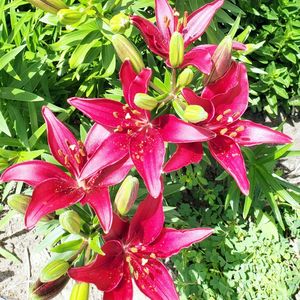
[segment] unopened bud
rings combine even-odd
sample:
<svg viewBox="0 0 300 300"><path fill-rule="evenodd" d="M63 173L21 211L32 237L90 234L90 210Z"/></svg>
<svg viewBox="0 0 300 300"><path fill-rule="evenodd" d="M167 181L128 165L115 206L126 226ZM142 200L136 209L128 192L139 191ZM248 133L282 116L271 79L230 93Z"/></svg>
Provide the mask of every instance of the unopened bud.
<svg viewBox="0 0 300 300"><path fill-rule="evenodd" d="M81 219L77 212L70 210L67 211L63 213L59 216L59 220L61 227L70 233L74 234L78 234L80 232L81 224Z"/></svg>
<svg viewBox="0 0 300 300"><path fill-rule="evenodd" d="M68 8L68 6L61 0L28 0L32 5L41 9L45 11L50 13L55 14L61 9Z"/></svg>
<svg viewBox="0 0 300 300"><path fill-rule="evenodd" d="M132 65L132 66L137 73L138 73L142 72L140 71L145 68L145 66L143 62L142 57L137 48L126 38L123 35L117 34L112 37L112 43L118 56L122 62L123 62L128 59L129 59Z"/></svg>
<svg viewBox="0 0 300 300"><path fill-rule="evenodd" d="M215 82L217 80L223 76L229 69L231 65L232 59L232 39L230 36L226 36L221 42L216 49L213 55L212 54L212 59L213 67L209 75L204 77L204 85Z"/></svg>
<svg viewBox="0 0 300 300"><path fill-rule="evenodd" d="M197 105L188 105L185 110L183 115L186 120L192 123L197 123L205 120L208 118L208 114L201 106Z"/></svg>
<svg viewBox="0 0 300 300"><path fill-rule="evenodd" d="M29 204L31 200L31 197L29 196L24 195L20 194L13 194L15 195L10 195L7 200L7 205L8 203L9 207L18 212L22 214L26 214L25 213Z"/></svg>
<svg viewBox="0 0 300 300"><path fill-rule="evenodd" d="M134 102L139 108L140 108L151 111L152 110L156 107L158 103L156 98L155 98L143 93L138 93L135 95Z"/></svg>
<svg viewBox="0 0 300 300"><path fill-rule="evenodd" d="M120 215L126 215L129 211L137 198L139 186L139 182L137 178L132 176L127 176L126 178L121 185L119 189L115 198L115 205L116 209Z"/></svg>
<svg viewBox="0 0 300 300"><path fill-rule="evenodd" d="M77 283L73 286L70 298L70 300L88 300L89 298L89 284L87 283L83 283Z"/></svg>
<svg viewBox="0 0 300 300"><path fill-rule="evenodd" d="M60 22L65 25L69 25L74 24L79 22L83 16L83 13L72 9L60 9L57 14L57 16Z"/></svg>
<svg viewBox="0 0 300 300"><path fill-rule="evenodd" d="M126 15L123 13L119 13L119 14L112 17L109 24L110 24L111 30L115 33L122 33L129 27L130 23L130 18Z"/></svg>
<svg viewBox="0 0 300 300"><path fill-rule="evenodd" d="M70 277L66 274L56 280L44 283L39 280L38 280L34 283L30 289L31 293L29 299L32 300L48 300L52 299L58 295L64 288L68 282Z"/></svg>
<svg viewBox="0 0 300 300"><path fill-rule="evenodd" d="M177 87L179 88L183 88L187 86L192 82L194 75L192 70L188 68L186 68L179 74L177 82Z"/></svg>
<svg viewBox="0 0 300 300"><path fill-rule="evenodd" d="M44 267L41 272L40 279L41 282L48 282L53 281L57 279L66 274L70 266L68 262L63 260L56 260L51 262Z"/></svg>
<svg viewBox="0 0 300 300"><path fill-rule="evenodd" d="M176 31L172 34L170 42L169 55L169 60L172 67L175 68L179 67L183 62L184 56L184 42L182 34Z"/></svg>

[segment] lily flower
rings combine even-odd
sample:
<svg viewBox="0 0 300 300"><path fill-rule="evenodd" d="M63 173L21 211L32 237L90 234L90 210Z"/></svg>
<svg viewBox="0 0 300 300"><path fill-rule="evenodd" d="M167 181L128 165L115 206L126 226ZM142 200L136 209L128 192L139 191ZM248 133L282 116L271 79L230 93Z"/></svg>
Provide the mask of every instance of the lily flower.
<svg viewBox="0 0 300 300"><path fill-rule="evenodd" d="M133 295L132 276L139 288L148 298L155 300L175 300L179 298L171 276L166 268L159 259L164 259L179 253L181 249L190 247L193 244L203 240L212 234L213 230L209 228L200 228L185 230L179 230L163 227L164 221L164 216L162 204L162 197L161 193L158 199L154 199L150 196L141 202L135 214L130 222L114 215L114 221L110 232L104 238L105 242L102 249L106 255L98 255L94 262L86 266L70 269L68 273L70 277L78 281L86 282L95 284L99 290L104 291L104 300L133 300Z"/></svg>
<svg viewBox="0 0 300 300"><path fill-rule="evenodd" d="M15 181L22 181L34 187L32 198L26 211L25 218L25 226L29 229L33 227L43 216L79 202L83 205L87 203L95 210L104 231L108 232L111 226L113 217L112 208L108 187L116 184L122 181L132 167L132 163L128 155L120 157L110 153L110 145L118 142L115 136L111 136L111 132L101 125L94 125L88 133L85 143L76 140L68 128L54 116L54 115L47 107L43 107L42 112L47 125L48 141L51 152L55 159L69 171L70 175L66 173L57 166L47 162L34 160L14 165L7 169L0 177L0 182ZM101 163L97 167L97 172L92 176L84 176L81 172L92 167L91 162L94 156L100 157Z"/></svg>
<svg viewBox="0 0 300 300"><path fill-rule="evenodd" d="M162 189L160 180L165 153L165 147L164 142L179 143L185 143L203 141L213 138L215 134L209 130L188 123L179 119L173 115L164 115L152 120L149 111L137 107L134 101L135 95L139 93L147 94L148 84L152 74L151 69L147 68L143 69L139 74L135 73L130 62L127 59L123 64L120 71L120 79L122 83L123 91L126 104L121 103L110 99L96 99L72 98L67 101L97 123L111 128L114 132L111 137L117 141L111 145L110 155L124 157L129 154L137 170L143 179L149 192L154 198L158 197ZM89 168L82 171L84 176L92 175L97 168L98 164L102 164L102 158L98 156L94 156L91 160L91 164L94 168Z"/></svg>
<svg viewBox="0 0 300 300"><path fill-rule="evenodd" d="M246 68L242 63L233 62L227 73L220 79L213 83L206 86L201 96L197 96L193 91L187 88L182 91L184 97L190 105L199 105L204 108L208 115L205 121L198 123L201 126L215 132L216 137L208 142L208 146L212 155L225 170L232 176L243 193L248 196L250 184L247 177L245 163L241 151L240 146L245 146L249 147L261 144L284 144L292 142L291 138L282 133L248 120L240 120L246 110L248 105L249 91L249 87ZM165 166L164 171L171 172L191 163L197 163L201 160L203 153L202 146L199 142L198 144L191 144L179 145L175 153Z"/></svg>
<svg viewBox="0 0 300 300"><path fill-rule="evenodd" d="M218 9L223 5L224 0L216 0L201 7L189 15L186 11L182 20L179 20L179 14L176 9L172 9L167 0L155 0L155 4L156 26L146 19L139 16L132 16L131 21L141 32L148 46L151 51L167 60L169 59L170 43L172 36L175 32L182 34L184 48L186 49L189 45L200 37L204 33ZM183 68L188 65L192 65L199 69L203 73L207 74L211 71L212 65L211 56L206 47L198 46L185 54L183 61L179 68Z"/></svg>

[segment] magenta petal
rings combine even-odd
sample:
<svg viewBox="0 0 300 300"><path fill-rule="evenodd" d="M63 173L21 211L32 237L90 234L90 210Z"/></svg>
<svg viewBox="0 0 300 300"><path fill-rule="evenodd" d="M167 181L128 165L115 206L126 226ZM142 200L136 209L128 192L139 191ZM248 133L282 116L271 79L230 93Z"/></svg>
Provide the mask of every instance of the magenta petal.
<svg viewBox="0 0 300 300"><path fill-rule="evenodd" d="M120 102L108 99L96 99L92 98L88 99L75 97L68 99L68 103L76 108L82 112L91 119L100 124L104 126L112 127L114 128L120 125L125 115L123 108L124 105Z"/></svg>
<svg viewBox="0 0 300 300"><path fill-rule="evenodd" d="M116 133L109 136L96 151L93 156L89 159L83 168L80 176L81 180L86 179L94 174L99 171L110 165L111 165L120 160L127 155L129 151L128 143L128 137L126 134Z"/></svg>
<svg viewBox="0 0 300 300"><path fill-rule="evenodd" d="M88 133L84 144L88 157L91 157L99 146L104 142L107 137L108 137L112 134L112 130L105 127L99 124L94 124L91 128Z"/></svg>
<svg viewBox="0 0 300 300"><path fill-rule="evenodd" d="M207 228L200 228L184 230L178 230L171 228L164 228L159 236L152 244L147 246L147 253L154 253L159 258L166 258L179 253L183 248L189 248L192 244L200 242L205 239L213 233L213 229Z"/></svg>
<svg viewBox="0 0 300 300"><path fill-rule="evenodd" d="M173 155L168 161L164 167L163 171L167 173L172 172L178 170L184 167L193 163L198 163L202 160L203 154L203 149L201 143L185 143L183 144L179 144L178 143L176 152Z"/></svg>
<svg viewBox="0 0 300 300"><path fill-rule="evenodd" d="M65 180L69 180L71 178L56 166L47 162L41 161L37 161L29 161L13 165L5 170L2 174L0 178L0 182L21 181L26 183L34 187L40 183L48 179L55 178L60 178Z"/></svg>
<svg viewBox="0 0 300 300"><path fill-rule="evenodd" d="M113 213L113 220L111 228L109 232L105 235L103 237L105 241L114 240L124 240L124 242L127 235L129 227L129 223L128 220L125 220L118 216L117 214Z"/></svg>
<svg viewBox="0 0 300 300"><path fill-rule="evenodd" d="M114 289L119 284L123 277L123 266L124 262L123 257L123 252L122 245L117 241L107 241L102 248L103 252L104 250L105 255L97 255L96 260L92 263L86 266L75 268L70 269L68 272L69 276L75 280L82 282L92 283L96 285L99 290L104 291L109 291Z"/></svg>
<svg viewBox="0 0 300 300"><path fill-rule="evenodd" d="M155 120L159 127L164 141L168 142L177 143L181 143L200 142L209 140L215 137L215 133L207 129L197 126L191 124L179 119L172 115L163 115Z"/></svg>
<svg viewBox="0 0 300 300"><path fill-rule="evenodd" d="M262 144L287 144L292 142L292 139L288 136L278 131L272 129L268 127L258 124L248 120L240 120L233 124L230 128L230 130L237 130L238 135L234 139L237 143L243 146L252 146Z"/></svg>
<svg viewBox="0 0 300 300"><path fill-rule="evenodd" d="M145 295L151 299L156 300L179 300L173 280L169 273L167 269L162 263L157 260L153 259L148 259L148 262L143 266L142 260L132 259L131 263L134 270L134 278L136 283L139 288Z"/></svg>
<svg viewBox="0 0 300 300"><path fill-rule="evenodd" d="M247 46L245 44L235 41L233 41L232 47L234 50L238 50L243 51L247 50Z"/></svg>
<svg viewBox="0 0 300 300"><path fill-rule="evenodd" d="M241 190L245 195L249 195L249 181L247 177L246 169L244 160L240 149L238 145L231 138L223 136L217 136L216 138L208 142L210 152L213 156L219 163L235 180L237 184Z"/></svg>
<svg viewBox="0 0 300 300"><path fill-rule="evenodd" d="M82 189L78 188L76 182L70 178L71 179L67 181L53 178L45 181L36 186L33 192L32 198L30 203L26 211L25 218L25 224L26 228L30 229L44 216L55 211L72 205L76 203L81 200L84 196L84 192Z"/></svg>
<svg viewBox="0 0 300 300"><path fill-rule="evenodd" d="M162 204L162 195L155 199L149 195L141 202L134 216L131 221L128 234L127 241L132 244L136 243L137 244L142 243L143 245L147 245L155 240L160 233L163 227L164 221L164 216Z"/></svg>
<svg viewBox="0 0 300 300"><path fill-rule="evenodd" d="M130 145L130 152L131 158L137 170L143 179L147 188L149 192L154 198L158 197L162 189L160 180L165 153L165 148L164 143L160 134L158 130L149 128L144 130L135 136L131 138Z"/></svg>
<svg viewBox="0 0 300 300"><path fill-rule="evenodd" d="M42 109L42 113L46 123L47 127L48 143L52 154L58 162L59 162L69 170L75 177L79 174L81 166L76 160L74 154L79 150L79 146L74 136L66 126L60 121L59 121L51 111L51 110L44 106Z"/></svg>
<svg viewBox="0 0 300 300"><path fill-rule="evenodd" d="M128 264L124 264L123 275L123 277L121 281L116 288L109 292L105 292L104 295L103 300L132 300L133 298L133 288L131 276Z"/></svg>
<svg viewBox="0 0 300 300"><path fill-rule="evenodd" d="M112 223L113 217L112 206L110 198L110 196L108 188L92 188L91 190L87 192L86 196L83 200L82 203L84 204L88 203L93 209L97 215L104 232L106 233L110 230Z"/></svg>
<svg viewBox="0 0 300 300"><path fill-rule="evenodd" d="M133 16L132 15L131 20L134 26L135 26L139 29L143 36L143 37L149 48L152 51L156 54L165 58L168 58L169 52L169 41L164 39L164 38L160 30L149 21L139 16Z"/></svg>
<svg viewBox="0 0 300 300"><path fill-rule="evenodd" d="M165 40L170 40L171 36L171 35L175 29L174 16L174 12L172 8L170 6L167 0L155 0L155 11L157 26L163 35ZM165 25L168 24L168 26Z"/></svg>
<svg viewBox="0 0 300 300"><path fill-rule="evenodd" d="M194 48L188 52L184 55L184 60L180 68L184 68L187 66L192 66L196 67L199 71L205 74L209 74L211 71L213 65L211 60L211 56L208 51L204 49L200 46Z"/></svg>
<svg viewBox="0 0 300 300"><path fill-rule="evenodd" d="M186 48L190 43L191 43L197 39L204 33L206 29L209 25L212 19L219 8L223 5L224 1L225 0L216 0L203 6L197 10L192 13L188 18L187 21L187 25L184 29L184 40Z"/></svg>

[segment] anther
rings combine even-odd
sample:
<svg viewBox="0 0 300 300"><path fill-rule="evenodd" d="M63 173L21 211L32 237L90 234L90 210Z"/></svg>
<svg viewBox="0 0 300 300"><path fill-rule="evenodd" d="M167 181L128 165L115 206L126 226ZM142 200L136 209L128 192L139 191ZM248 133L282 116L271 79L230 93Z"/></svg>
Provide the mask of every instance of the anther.
<svg viewBox="0 0 300 300"><path fill-rule="evenodd" d="M187 26L188 12L186 11L184 12L183 23L183 27L185 28Z"/></svg>
<svg viewBox="0 0 300 300"><path fill-rule="evenodd" d="M66 166L69 162L69 157L70 156L66 155L64 157L64 163Z"/></svg>
<svg viewBox="0 0 300 300"><path fill-rule="evenodd" d="M245 129L245 127L244 126L241 126L237 127L235 131L238 132L244 131Z"/></svg>
<svg viewBox="0 0 300 300"><path fill-rule="evenodd" d="M223 115L218 115L216 119L217 121L221 121L223 119Z"/></svg>
<svg viewBox="0 0 300 300"><path fill-rule="evenodd" d="M132 135L133 132L130 128L127 132L128 135Z"/></svg>
<svg viewBox="0 0 300 300"><path fill-rule="evenodd" d="M149 274L149 270L146 266L144 269L144 271L148 276Z"/></svg>
<svg viewBox="0 0 300 300"><path fill-rule="evenodd" d="M236 112L231 116L234 118L240 115L240 112Z"/></svg>
<svg viewBox="0 0 300 300"><path fill-rule="evenodd" d="M141 115L141 112L140 112L136 110L132 110L132 113L135 115Z"/></svg>
<svg viewBox="0 0 300 300"><path fill-rule="evenodd" d="M239 134L236 132L232 132L232 134L231 132L229 136L233 138L237 136Z"/></svg>
<svg viewBox="0 0 300 300"><path fill-rule="evenodd" d="M129 256L126 257L126 262L129 263L131 262L131 257Z"/></svg>
<svg viewBox="0 0 300 300"><path fill-rule="evenodd" d="M232 110L230 109L226 109L228 110L225 110L223 114L225 115L230 113Z"/></svg>
<svg viewBox="0 0 300 300"><path fill-rule="evenodd" d="M229 130L226 128L222 128L224 129L220 130L220 134L223 135Z"/></svg>
<svg viewBox="0 0 300 300"><path fill-rule="evenodd" d="M138 279L139 275L138 277L138 272L136 270L134 273L134 277L137 281Z"/></svg>
<svg viewBox="0 0 300 300"><path fill-rule="evenodd" d="M139 250L135 247L131 247L130 250L132 253L137 253L138 251Z"/></svg>
<svg viewBox="0 0 300 300"><path fill-rule="evenodd" d="M80 148L79 150L79 154L83 157L87 156L86 155L86 153L83 148Z"/></svg>
<svg viewBox="0 0 300 300"><path fill-rule="evenodd" d="M113 116L116 118L118 118L119 114L118 116L118 112L113 112Z"/></svg>
<svg viewBox="0 0 300 300"><path fill-rule="evenodd" d="M81 162L81 161L80 157L78 153L77 152L74 156L77 163L80 164Z"/></svg>
<svg viewBox="0 0 300 300"><path fill-rule="evenodd" d="M155 259L156 257L155 253L151 253L150 256L150 257Z"/></svg>
<svg viewBox="0 0 300 300"><path fill-rule="evenodd" d="M114 132L122 132L123 130L123 129L119 124L115 130L114 128Z"/></svg>
<svg viewBox="0 0 300 300"><path fill-rule="evenodd" d="M64 156L63 152L60 148L58 151L58 155L60 156Z"/></svg>

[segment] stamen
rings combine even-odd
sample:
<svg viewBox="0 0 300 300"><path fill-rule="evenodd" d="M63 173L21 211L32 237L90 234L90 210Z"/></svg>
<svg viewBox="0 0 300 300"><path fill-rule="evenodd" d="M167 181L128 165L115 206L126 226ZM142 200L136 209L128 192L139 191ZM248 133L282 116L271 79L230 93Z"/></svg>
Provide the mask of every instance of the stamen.
<svg viewBox="0 0 300 300"><path fill-rule="evenodd" d="M184 12L183 23L183 24L184 29L187 25L188 12L186 11Z"/></svg>
<svg viewBox="0 0 300 300"><path fill-rule="evenodd" d="M221 121L223 119L223 115L218 115L216 119L217 121Z"/></svg>
<svg viewBox="0 0 300 300"><path fill-rule="evenodd" d="M123 130L123 129L119 124L115 130L114 128L114 132L122 132Z"/></svg>
<svg viewBox="0 0 300 300"><path fill-rule="evenodd" d="M135 115L141 115L141 112L140 112L136 110L132 110L132 113Z"/></svg>
<svg viewBox="0 0 300 300"><path fill-rule="evenodd" d="M84 148L84 145L82 141L80 140L78 140L77 143L80 148Z"/></svg>
<svg viewBox="0 0 300 300"><path fill-rule="evenodd" d="M150 257L155 259L156 257L155 253L151 253L150 256Z"/></svg>
<svg viewBox="0 0 300 300"><path fill-rule="evenodd" d="M240 126L236 128L236 132L240 132L245 130L245 127L244 126Z"/></svg>
<svg viewBox="0 0 300 300"><path fill-rule="evenodd" d="M220 130L220 134L223 135L229 130L226 128L222 128L224 129Z"/></svg>
<svg viewBox="0 0 300 300"><path fill-rule="evenodd" d="M232 134L231 132L229 136L233 138L237 136L239 134L236 132L232 132Z"/></svg>
<svg viewBox="0 0 300 300"><path fill-rule="evenodd" d="M126 257L126 262L130 263L131 261L131 257L129 256Z"/></svg>
<svg viewBox="0 0 300 300"><path fill-rule="evenodd" d="M79 149L79 154L83 157L87 156L86 155L86 153L84 149L82 148Z"/></svg>
<svg viewBox="0 0 300 300"><path fill-rule="evenodd" d="M130 107L128 106L130 105L126 104L124 105L123 106L123 110L125 111Z"/></svg>
<svg viewBox="0 0 300 300"><path fill-rule="evenodd" d="M64 164L67 165L69 164L69 156L67 155L65 155L64 160Z"/></svg>
<svg viewBox="0 0 300 300"><path fill-rule="evenodd" d="M231 116L234 118L240 115L240 112L236 112Z"/></svg>
<svg viewBox="0 0 300 300"><path fill-rule="evenodd" d="M77 152L74 156L77 163L80 164L81 162L81 161L80 157L78 153Z"/></svg>
<svg viewBox="0 0 300 300"><path fill-rule="evenodd" d="M116 118L118 118L119 114L118 116L118 112L113 112L113 116Z"/></svg>
<svg viewBox="0 0 300 300"><path fill-rule="evenodd" d="M128 135L132 135L133 132L130 128L127 132Z"/></svg>
<svg viewBox="0 0 300 300"><path fill-rule="evenodd" d="M146 266L144 269L144 271L148 276L149 274L149 270Z"/></svg>
<svg viewBox="0 0 300 300"><path fill-rule="evenodd" d="M136 270L133 274L134 274L134 278L137 280L138 280L138 276L139 278L138 273Z"/></svg>
<svg viewBox="0 0 300 300"><path fill-rule="evenodd" d="M225 115L230 113L232 110L230 109L226 109L228 110L225 110L223 114Z"/></svg>
<svg viewBox="0 0 300 300"><path fill-rule="evenodd" d="M64 156L63 152L60 148L58 151L58 155L60 156Z"/></svg>
<svg viewBox="0 0 300 300"><path fill-rule="evenodd" d="M139 250L135 247L131 247L130 250L132 253L137 253L138 251Z"/></svg>

